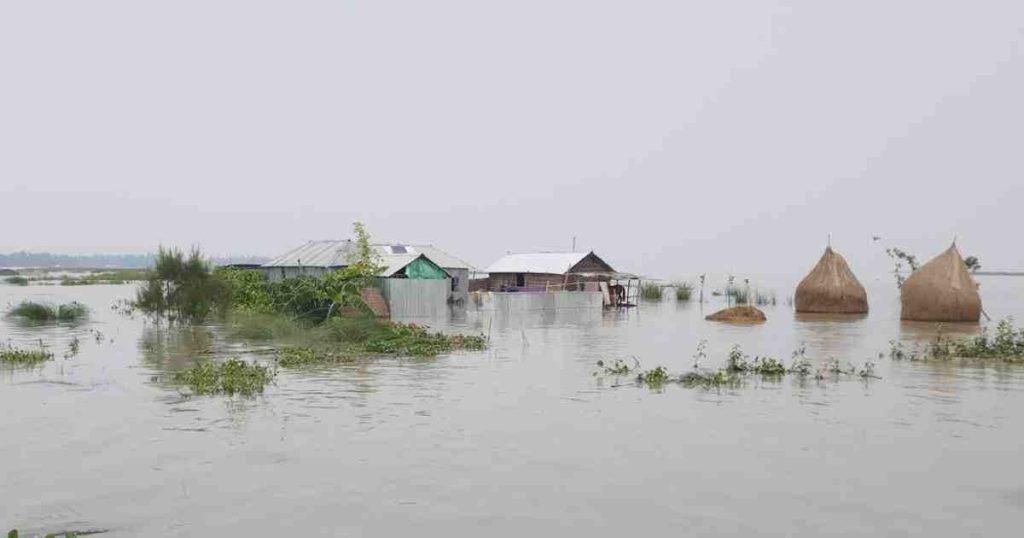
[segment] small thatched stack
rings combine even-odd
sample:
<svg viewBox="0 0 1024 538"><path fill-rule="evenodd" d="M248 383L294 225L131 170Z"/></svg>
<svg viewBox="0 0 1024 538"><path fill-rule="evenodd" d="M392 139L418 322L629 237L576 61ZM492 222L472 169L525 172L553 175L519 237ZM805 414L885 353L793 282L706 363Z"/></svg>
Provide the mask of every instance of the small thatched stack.
<svg viewBox="0 0 1024 538"><path fill-rule="evenodd" d="M737 306L722 310L710 315L706 316L706 320L736 323L758 323L765 322L767 319L764 313L760 310L751 306Z"/></svg>
<svg viewBox="0 0 1024 538"><path fill-rule="evenodd" d="M864 314L868 312L867 292L852 271L844 258L829 246L817 264L799 284L795 293L795 310L799 313Z"/></svg>
<svg viewBox="0 0 1024 538"><path fill-rule="evenodd" d="M954 322L979 322L982 305L977 286L966 267L963 259L954 243L950 248L921 267L910 275L904 283L901 290L902 320Z"/></svg>

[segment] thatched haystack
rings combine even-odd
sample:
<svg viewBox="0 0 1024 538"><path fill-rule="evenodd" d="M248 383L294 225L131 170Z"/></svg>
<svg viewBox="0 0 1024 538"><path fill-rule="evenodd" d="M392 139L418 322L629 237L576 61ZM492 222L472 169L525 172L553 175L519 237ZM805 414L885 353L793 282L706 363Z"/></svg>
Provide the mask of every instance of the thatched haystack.
<svg viewBox="0 0 1024 538"><path fill-rule="evenodd" d="M954 244L948 249L922 266L908 277L901 288L901 319L915 321L964 322L979 322L982 305L977 285L966 268L963 258Z"/></svg>
<svg viewBox="0 0 1024 538"><path fill-rule="evenodd" d="M737 307L728 308L707 316L705 320L737 323L759 323L767 321L765 314L760 310L751 306L735 306Z"/></svg>
<svg viewBox="0 0 1024 538"><path fill-rule="evenodd" d="M828 246L819 261L795 289L795 309L797 313L864 314L868 312L868 304L866 290L856 277L843 257Z"/></svg>

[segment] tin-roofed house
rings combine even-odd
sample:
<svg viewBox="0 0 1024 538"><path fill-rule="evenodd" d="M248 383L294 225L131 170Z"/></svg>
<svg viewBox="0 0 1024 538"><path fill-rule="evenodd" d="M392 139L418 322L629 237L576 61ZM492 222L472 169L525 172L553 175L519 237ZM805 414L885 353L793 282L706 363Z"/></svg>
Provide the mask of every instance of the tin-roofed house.
<svg viewBox="0 0 1024 538"><path fill-rule="evenodd" d="M425 254L418 252L398 252L394 249L383 249L375 245L374 249L383 268L378 275L378 286L392 317L402 318L417 317L435 317L445 315L452 287L450 274ZM284 254L261 266L262 271L268 279L273 280L303 276L318 277L347 266L355 250L355 243L348 240L329 240L325 241L311 241Z"/></svg>
<svg viewBox="0 0 1024 538"><path fill-rule="evenodd" d="M424 244L399 244L377 244L373 245L376 252L382 256L396 254L422 254L446 271L451 278L451 287L448 301L456 305L465 305L468 298L470 274L474 269L470 264L432 245Z"/></svg>
<svg viewBox="0 0 1024 538"><path fill-rule="evenodd" d="M618 272L592 251L588 252L550 252L510 254L500 259L485 270L489 276L489 292L534 292L600 292L596 304L608 306L628 306L634 304L639 285L638 276Z"/></svg>

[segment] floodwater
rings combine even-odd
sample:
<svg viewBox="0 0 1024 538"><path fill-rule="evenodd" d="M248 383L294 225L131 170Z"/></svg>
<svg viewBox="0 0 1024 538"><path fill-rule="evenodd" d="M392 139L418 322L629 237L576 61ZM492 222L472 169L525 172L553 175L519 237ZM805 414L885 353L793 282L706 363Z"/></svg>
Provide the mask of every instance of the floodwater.
<svg viewBox="0 0 1024 538"><path fill-rule="evenodd" d="M26 327L0 319L0 340L27 346L42 339L57 357L39 369L0 369L0 530L20 528L23 536L66 529L107 529L107 536L393 536L411 531L428 536L580 536L758 534L797 536L1016 535L1024 518L1024 367L892 362L887 355L890 339L928 340L935 326L900 324L895 286L888 280L868 282L872 314L857 320L797 319L784 301L790 287L778 287L780 305L765 308L770 322L760 326L729 326L703 321L703 315L722 305L666 302L623 312L573 311L502 314L470 311L431 325L448 330L491 334L491 349L430 359L387 359L306 371L283 371L259 398L184 397L167 382L168 374L212 353L248 356L245 346L222 342L215 327L173 331L117 314L110 305L133 294L133 286L0 286L0 306L30 298L83 301L94 310L90 322L76 327ZM721 391L668 386L659 391L593 375L597 359L636 357L646 368L662 365L677 374L691 367L698 341L707 339L707 367L721 366L733 343L750 353L787 359L803 343L811 360L874 361L879 379L755 381ZM994 320L1011 314L1024 320L1024 278L980 277L986 309ZM69 340L79 337L81 354L63 359Z"/></svg>

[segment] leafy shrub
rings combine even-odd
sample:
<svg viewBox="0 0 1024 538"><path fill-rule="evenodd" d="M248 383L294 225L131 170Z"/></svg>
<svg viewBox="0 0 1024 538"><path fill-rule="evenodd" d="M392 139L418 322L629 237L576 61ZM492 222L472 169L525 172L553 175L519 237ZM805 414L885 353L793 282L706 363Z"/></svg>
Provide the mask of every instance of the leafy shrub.
<svg viewBox="0 0 1024 538"><path fill-rule="evenodd" d="M21 276L12 276L4 279L4 282L11 285L26 286L29 284L29 280L25 277Z"/></svg>

